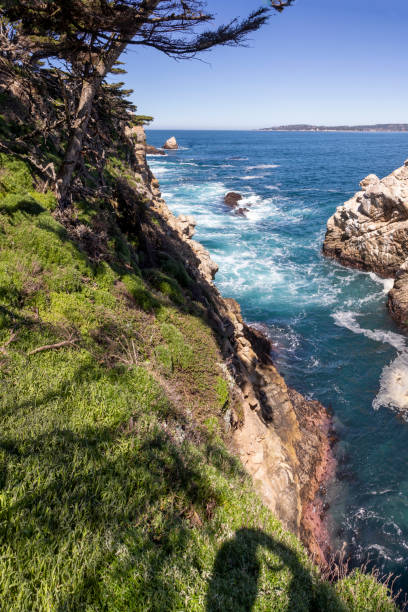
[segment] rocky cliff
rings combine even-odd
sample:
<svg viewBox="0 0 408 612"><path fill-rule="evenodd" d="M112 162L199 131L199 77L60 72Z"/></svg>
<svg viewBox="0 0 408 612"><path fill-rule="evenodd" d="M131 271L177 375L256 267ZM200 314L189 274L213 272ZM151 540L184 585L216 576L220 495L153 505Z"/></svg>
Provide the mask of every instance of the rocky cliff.
<svg viewBox="0 0 408 612"><path fill-rule="evenodd" d="M394 285L389 294L388 304L390 312L396 321L404 326L408 326L408 159L403 166L381 180L373 173L360 182L361 190L342 206L338 207L334 215L329 219L323 249L324 254L337 260L344 265L374 272L381 276L395 279Z"/></svg>
<svg viewBox="0 0 408 612"><path fill-rule="evenodd" d="M204 247L193 239L195 224L194 217L182 215L175 218L162 198L158 182L147 166L144 147L145 139L143 128L133 128L128 135L133 141L149 204L149 212L157 222L145 224L144 231L152 253L163 251L180 258L195 281L195 297L205 304L218 337L226 369L233 386L234 404L228 415L228 425L232 432L231 442L253 480L263 500L288 529L299 535L321 561L328 542L322 535L319 511L314 508L314 502L320 487L327 477L331 454L328 439L330 420L325 409L317 402L306 401L302 396L289 389L271 361L269 340L257 330L249 327L243 320L239 305L236 301L222 297L213 282L218 267Z"/></svg>

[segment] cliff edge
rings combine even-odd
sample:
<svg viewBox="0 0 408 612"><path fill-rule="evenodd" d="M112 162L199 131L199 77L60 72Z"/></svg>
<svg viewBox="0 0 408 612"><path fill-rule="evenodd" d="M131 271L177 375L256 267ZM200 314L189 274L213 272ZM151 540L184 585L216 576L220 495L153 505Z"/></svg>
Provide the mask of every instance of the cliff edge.
<svg viewBox="0 0 408 612"><path fill-rule="evenodd" d="M146 161L144 146L145 136L142 128L134 128L130 135L136 146L140 171L148 179L146 185L149 191L150 211L160 223L149 225L148 237L152 250L169 252L172 257L179 257L194 280L197 296L205 304L219 341L228 376L233 385L234 405L229 417L232 432L231 443L253 480L256 488L264 502L289 529L301 537L319 561L324 562L324 555L328 550L328 541L324 535L318 510L312 508L321 485L328 477L331 453L329 443L330 418L323 406L317 402L311 402L289 389L270 358L271 346L269 340L257 330L246 325L242 317L239 304L234 299L225 299L219 292L213 282L218 267L201 244L193 240L195 222L193 216L174 217L161 196L157 179L152 175Z"/></svg>

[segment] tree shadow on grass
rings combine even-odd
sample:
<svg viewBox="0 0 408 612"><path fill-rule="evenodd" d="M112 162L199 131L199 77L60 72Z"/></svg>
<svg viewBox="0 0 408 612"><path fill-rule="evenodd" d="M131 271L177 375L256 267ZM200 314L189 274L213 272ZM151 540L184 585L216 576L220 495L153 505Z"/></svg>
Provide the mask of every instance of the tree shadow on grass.
<svg viewBox="0 0 408 612"><path fill-rule="evenodd" d="M267 570L269 574L267 586L269 593L263 592L263 610L273 611L279 605L279 610L285 609L289 612L346 612L347 610L343 603L338 599L330 585L322 582L312 576L305 563L300 561L297 553L259 529L244 528L237 531L233 539L224 543L217 555L207 594L206 612L250 612L254 609L259 592L259 581L262 570L260 556L263 549L273 555L274 563L267 562ZM275 601L284 595L286 589L288 593L288 600L286 609ZM270 607L265 607L268 601L270 597ZM288 571L292 575L288 579ZM277 576L282 571L282 576Z"/></svg>
<svg viewBox="0 0 408 612"><path fill-rule="evenodd" d="M11 554L9 570L14 570L17 585L21 579L17 566L19 562L30 564L30 580L26 587L29 602L35 607L35 584L41 583L53 591L52 604L56 610L78 610L90 605L92 609L149 610L180 610L178 584L170 582L168 574L184 555L191 537L192 525L189 518L194 509L204 516L208 500L217 499L217 493L187 449L181 449L161 430L153 428L138 432L137 422L135 431L123 431L117 428L97 427L80 432L58 429L39 435L0 439L0 489L5 493L14 482L18 473L25 474L26 483L0 516L0 544L8 547ZM72 581L66 573L73 572Z"/></svg>

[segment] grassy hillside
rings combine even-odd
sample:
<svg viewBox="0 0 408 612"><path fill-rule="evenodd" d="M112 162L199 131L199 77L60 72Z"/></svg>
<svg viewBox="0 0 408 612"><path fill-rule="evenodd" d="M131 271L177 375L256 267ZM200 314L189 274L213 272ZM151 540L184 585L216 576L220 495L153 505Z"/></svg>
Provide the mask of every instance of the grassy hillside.
<svg viewBox="0 0 408 612"><path fill-rule="evenodd" d="M355 574L333 586L322 580L297 538L286 532L256 496L238 460L227 451L225 417L229 401L229 384L224 376L216 337L206 320L204 308L192 300L190 277L179 264L164 256L161 268L139 270L137 249L122 235L107 204L75 204L77 241L58 219L52 194L35 192L29 169L21 160L0 154L0 403L1 417L0 452L0 591L3 610L216 611L344 611L395 610L384 588L371 578ZM91 240L95 219L103 219L107 234L105 257L91 259L79 245Z"/></svg>

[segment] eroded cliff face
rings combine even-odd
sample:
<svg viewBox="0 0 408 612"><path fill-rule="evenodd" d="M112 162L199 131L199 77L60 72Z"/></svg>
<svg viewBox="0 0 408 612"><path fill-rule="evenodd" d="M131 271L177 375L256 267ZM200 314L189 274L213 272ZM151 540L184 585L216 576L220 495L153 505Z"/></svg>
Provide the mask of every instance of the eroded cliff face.
<svg viewBox="0 0 408 612"><path fill-rule="evenodd" d="M321 523L319 511L313 504L318 491L326 477L330 460L330 449L328 438L330 420L325 409L317 402L308 402L300 395L289 389L271 361L269 340L257 330L244 323L238 302L222 297L212 281L218 268L204 247L193 239L195 222L192 216L175 217L161 197L159 184L149 169L145 155L145 136L142 128L133 128L128 134L135 144L140 174L144 181L145 196L149 203L148 214L142 227L153 258L155 252L163 251L181 259L194 280L194 298L204 305L218 338L224 361L224 368L231 382L234 400L227 416L231 445L242 460L264 502L287 527L302 538L318 559L323 560L323 550L327 543L316 537Z"/></svg>
<svg viewBox="0 0 408 612"><path fill-rule="evenodd" d="M344 265L374 272L383 277L396 278L394 286L389 295L389 309L396 321L404 325L408 325L408 159L403 166L381 180L375 175L368 175L360 184L361 190L342 206L338 207L334 215L329 219L323 249L324 254L337 260Z"/></svg>

